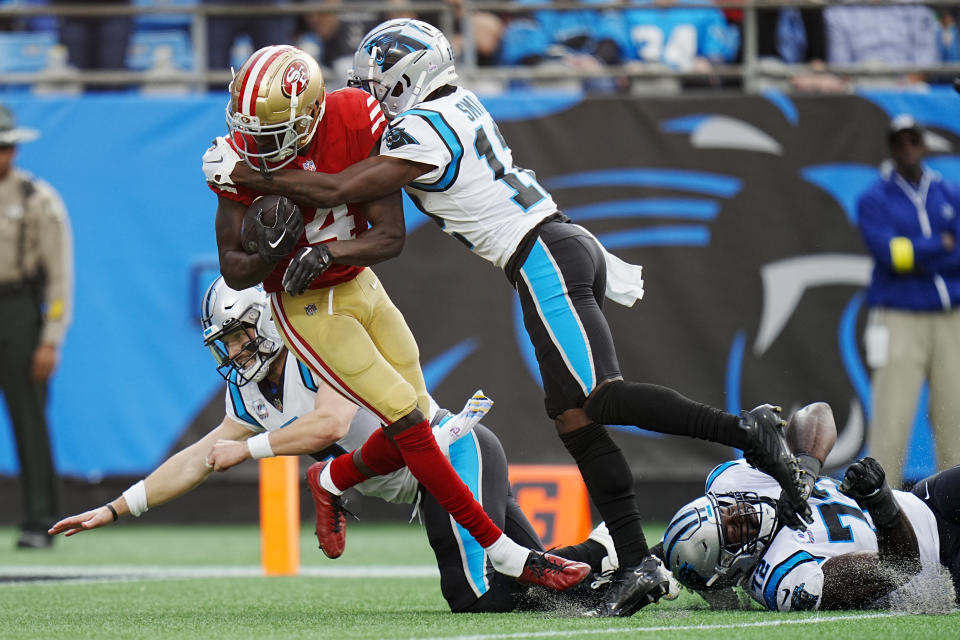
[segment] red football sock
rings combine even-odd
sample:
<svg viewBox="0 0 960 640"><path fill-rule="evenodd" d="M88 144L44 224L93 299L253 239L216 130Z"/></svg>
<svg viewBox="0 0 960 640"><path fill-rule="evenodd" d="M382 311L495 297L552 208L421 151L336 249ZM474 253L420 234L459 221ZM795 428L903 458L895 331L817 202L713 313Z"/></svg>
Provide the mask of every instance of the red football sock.
<svg viewBox="0 0 960 640"><path fill-rule="evenodd" d="M490 547L503 533L483 510L441 451L434 437L428 421L424 421L394 436L394 440L411 472L420 482L451 515L461 525L484 547Z"/></svg>
<svg viewBox="0 0 960 640"><path fill-rule="evenodd" d="M362 462L371 470L379 475L384 475L405 467L403 458L397 444L387 436L383 429L377 429L361 447Z"/></svg>
<svg viewBox="0 0 960 640"><path fill-rule="evenodd" d="M376 429L360 449L363 464L377 475L384 475L402 468L405 463L398 447L386 434L382 429ZM331 462L330 467L331 478L338 489L344 491L368 479L369 475L358 468L354 460L354 451L339 456Z"/></svg>

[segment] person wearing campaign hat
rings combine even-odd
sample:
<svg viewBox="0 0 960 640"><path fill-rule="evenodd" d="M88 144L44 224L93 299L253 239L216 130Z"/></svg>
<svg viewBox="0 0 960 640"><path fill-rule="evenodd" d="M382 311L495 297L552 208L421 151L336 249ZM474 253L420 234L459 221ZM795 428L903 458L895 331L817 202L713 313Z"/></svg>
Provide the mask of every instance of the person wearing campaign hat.
<svg viewBox="0 0 960 640"><path fill-rule="evenodd" d="M40 134L35 130L17 126L11 110L0 104L0 328L0 387L13 428L19 457L23 515L17 547L27 549L50 547L52 539L46 531L58 518L57 478L52 459L46 415L47 383L58 364L61 345L72 316L73 278L72 235L66 209L59 195L49 184L14 166L17 145L35 140Z"/></svg>
<svg viewBox="0 0 960 640"><path fill-rule="evenodd" d="M880 178L863 193L858 202L858 223L865 245L876 261L866 299L869 311L865 337L866 361L872 371L872 416L867 438L868 453L883 465L891 487L899 487L919 393L924 380L930 384L930 416L936 442L937 468L947 468L960 464L960 396L954 388L960 376L960 250L957 245L960 190L922 162L927 151L924 127L908 114L901 114L892 119L886 134L891 157L882 167Z"/></svg>

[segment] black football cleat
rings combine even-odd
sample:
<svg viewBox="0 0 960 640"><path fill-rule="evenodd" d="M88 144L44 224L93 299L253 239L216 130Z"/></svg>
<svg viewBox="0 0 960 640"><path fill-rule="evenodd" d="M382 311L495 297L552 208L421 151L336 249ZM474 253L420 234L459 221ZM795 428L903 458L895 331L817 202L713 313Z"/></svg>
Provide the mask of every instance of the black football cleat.
<svg viewBox="0 0 960 640"><path fill-rule="evenodd" d="M524 584L538 585L554 591L564 591L581 583L591 574L590 565L580 562L572 561L555 555L531 550L523 567L521 575L517 577L517 581Z"/></svg>
<svg viewBox="0 0 960 640"><path fill-rule="evenodd" d="M652 555L644 558L639 565L631 567L622 567L614 573L602 602L595 608L586 613L586 617L629 617L645 606L655 603L670 593L670 575L659 559Z"/></svg>
<svg viewBox="0 0 960 640"><path fill-rule="evenodd" d="M313 498L316 514L316 527L315 532L321 549L326 556L332 559L338 558L344 552L345 542L346 510L343 505L341 496L331 493L322 487L319 480L320 473L329 461L314 462L307 470L307 483Z"/></svg>
<svg viewBox="0 0 960 640"><path fill-rule="evenodd" d="M54 538L45 531L23 530L15 546L19 549L47 549L52 546Z"/></svg>
<svg viewBox="0 0 960 640"><path fill-rule="evenodd" d="M740 415L740 428L746 432L746 443L744 449L744 457L749 464L773 477L780 485L786 497L798 515L810 521L811 510L803 495L804 489L800 480L798 463L790 451L784 433L785 422L781 417L781 408L766 404L747 411L742 411Z"/></svg>

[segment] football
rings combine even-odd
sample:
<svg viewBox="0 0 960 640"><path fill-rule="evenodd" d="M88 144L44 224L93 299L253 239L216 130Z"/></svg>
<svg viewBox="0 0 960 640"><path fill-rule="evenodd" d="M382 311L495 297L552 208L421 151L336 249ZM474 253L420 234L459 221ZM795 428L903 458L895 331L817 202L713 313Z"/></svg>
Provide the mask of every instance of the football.
<svg viewBox="0 0 960 640"><path fill-rule="evenodd" d="M302 216L299 207L287 197L280 195L265 195L256 198L244 213L241 229L241 243L246 253L253 254L258 252L259 246L257 227L258 219L265 227L275 227L278 223L278 215L280 220L287 220L291 215Z"/></svg>

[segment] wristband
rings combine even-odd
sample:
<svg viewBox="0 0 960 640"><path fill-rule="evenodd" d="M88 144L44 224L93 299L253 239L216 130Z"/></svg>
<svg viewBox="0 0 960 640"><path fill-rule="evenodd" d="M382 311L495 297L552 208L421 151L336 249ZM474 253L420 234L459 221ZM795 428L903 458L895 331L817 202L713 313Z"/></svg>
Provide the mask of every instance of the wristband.
<svg viewBox="0 0 960 640"><path fill-rule="evenodd" d="M795 455L802 473L808 473L815 478L819 476L822 466L821 462L815 457L805 453L801 452Z"/></svg>
<svg viewBox="0 0 960 640"><path fill-rule="evenodd" d="M254 436L247 440L248 449L252 458L257 459L267 458L275 456L270 444L269 437L269 432L265 432Z"/></svg>
<svg viewBox="0 0 960 640"><path fill-rule="evenodd" d="M119 517L118 513L111 503L104 504L106 505L104 506L110 511L112 515L113 521L117 521Z"/></svg>
<svg viewBox="0 0 960 640"><path fill-rule="evenodd" d="M129 487L122 495L126 500L129 511L134 517L138 517L148 510L148 505L146 491L144 481L142 480Z"/></svg>

